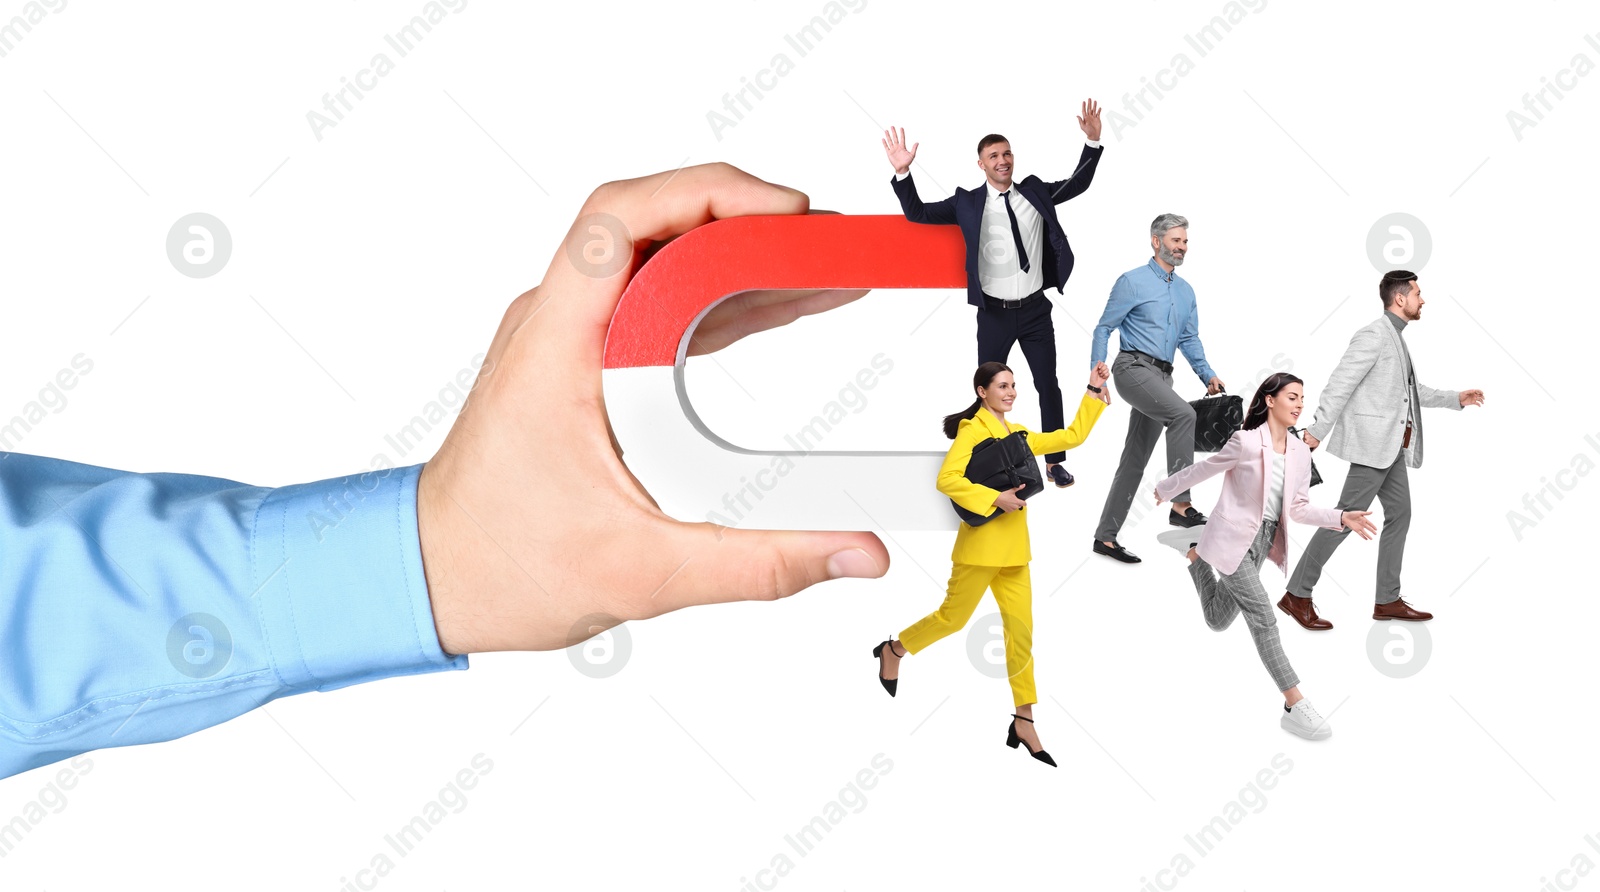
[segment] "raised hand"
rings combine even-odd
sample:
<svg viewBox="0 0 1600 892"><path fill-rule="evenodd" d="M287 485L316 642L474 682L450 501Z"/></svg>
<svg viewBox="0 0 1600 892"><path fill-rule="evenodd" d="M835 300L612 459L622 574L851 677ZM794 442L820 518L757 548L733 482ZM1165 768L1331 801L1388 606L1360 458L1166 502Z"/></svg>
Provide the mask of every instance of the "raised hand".
<svg viewBox="0 0 1600 892"><path fill-rule="evenodd" d="M900 128L898 132L892 127L885 131L885 136L882 141L889 161L897 174L904 174L909 172L910 166L914 160L917 149L920 143L911 144L908 149L905 139L904 128ZM1096 126L1098 131L1098 120Z"/></svg>
<svg viewBox="0 0 1600 892"><path fill-rule="evenodd" d="M1100 116L1101 112L1100 106L1093 99L1087 99L1082 104L1081 113L1077 119L1088 140L1098 141L1101 134L1102 125Z"/></svg>

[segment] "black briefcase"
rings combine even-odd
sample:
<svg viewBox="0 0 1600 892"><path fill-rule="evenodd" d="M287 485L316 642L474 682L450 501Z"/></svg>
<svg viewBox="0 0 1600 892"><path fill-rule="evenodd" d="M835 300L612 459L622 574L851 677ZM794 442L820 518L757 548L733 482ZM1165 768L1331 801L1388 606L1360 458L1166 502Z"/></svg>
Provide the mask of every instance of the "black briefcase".
<svg viewBox="0 0 1600 892"><path fill-rule="evenodd" d="M1017 431L1003 438L990 438L980 442L974 447L964 475L971 482L1002 491L1023 487L1016 495L1024 501L1044 489L1043 476L1037 459L1026 441L1026 431ZM952 504L959 518L970 526L979 526L1003 513L997 506L986 516L966 510L952 500Z"/></svg>
<svg viewBox="0 0 1600 892"><path fill-rule="evenodd" d="M1315 486L1320 484L1324 481L1317 469L1313 458L1310 464L1310 474L1308 486ZM1302 440L1305 429L1291 427L1287 430L1291 436L1301 436Z"/></svg>
<svg viewBox="0 0 1600 892"><path fill-rule="evenodd" d="M1233 435L1242 428L1244 417L1242 397L1223 392L1217 395L1204 397L1189 403L1195 412L1195 452L1219 452Z"/></svg>

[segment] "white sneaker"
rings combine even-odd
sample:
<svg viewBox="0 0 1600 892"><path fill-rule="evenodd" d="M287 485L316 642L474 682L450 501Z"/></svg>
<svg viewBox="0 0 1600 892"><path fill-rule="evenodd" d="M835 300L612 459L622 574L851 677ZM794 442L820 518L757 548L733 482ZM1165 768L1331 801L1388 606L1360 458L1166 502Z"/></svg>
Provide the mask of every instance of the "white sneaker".
<svg viewBox="0 0 1600 892"><path fill-rule="evenodd" d="M1174 549L1186 557L1190 548L1198 543L1199 535L1196 530L1185 528L1177 528L1160 533L1156 537L1160 543Z"/></svg>
<svg viewBox="0 0 1600 892"><path fill-rule="evenodd" d="M1301 699L1291 708L1286 708L1280 722L1282 728L1298 736L1311 740L1321 740L1331 737L1331 727L1327 722L1315 709L1307 699Z"/></svg>

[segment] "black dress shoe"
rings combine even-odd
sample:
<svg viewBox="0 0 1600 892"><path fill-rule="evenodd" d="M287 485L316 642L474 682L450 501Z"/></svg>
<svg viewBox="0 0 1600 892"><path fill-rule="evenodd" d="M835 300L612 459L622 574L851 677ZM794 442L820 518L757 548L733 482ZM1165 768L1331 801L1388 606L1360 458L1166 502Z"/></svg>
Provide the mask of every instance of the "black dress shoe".
<svg viewBox="0 0 1600 892"><path fill-rule="evenodd" d="M1014 719L1009 727L1006 745L1014 749L1023 742L1017 733L1015 722L1018 719L1032 723L1034 720L1013 714ZM1059 767L1047 751L1042 749L1035 751L1030 747L1024 746L1033 758L1054 767Z"/></svg>
<svg viewBox="0 0 1600 892"><path fill-rule="evenodd" d="M1048 475L1055 485L1061 488L1071 487L1075 481L1074 477L1062 466L1058 464L1048 467Z"/></svg>
<svg viewBox="0 0 1600 892"><path fill-rule="evenodd" d="M1185 509L1185 513L1181 515L1174 509L1169 512L1169 524L1178 527L1190 528L1205 524L1207 520L1207 516L1191 506Z"/></svg>
<svg viewBox="0 0 1600 892"><path fill-rule="evenodd" d="M1113 542L1112 546L1108 547L1101 540L1095 539L1093 545L1094 553L1108 556L1125 563L1138 563L1142 560L1131 552L1122 547L1119 543Z"/></svg>
<svg viewBox="0 0 1600 892"><path fill-rule="evenodd" d="M891 653L903 658L905 654L896 652L889 639L872 648L872 656L878 659L880 668L878 677L881 684L891 697L896 696L898 679L887 679L882 676L882 659L881 655L884 648L888 647Z"/></svg>

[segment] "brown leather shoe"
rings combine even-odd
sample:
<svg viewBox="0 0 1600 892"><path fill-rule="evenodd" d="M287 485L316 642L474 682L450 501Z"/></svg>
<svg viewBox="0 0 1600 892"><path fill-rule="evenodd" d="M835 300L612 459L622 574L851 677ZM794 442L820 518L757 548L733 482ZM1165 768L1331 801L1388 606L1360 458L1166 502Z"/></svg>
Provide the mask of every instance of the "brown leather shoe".
<svg viewBox="0 0 1600 892"><path fill-rule="evenodd" d="M1313 599L1298 597L1286 592L1277 605L1280 609L1306 629L1315 631L1332 629L1333 624L1329 621L1319 617L1315 611Z"/></svg>
<svg viewBox="0 0 1600 892"><path fill-rule="evenodd" d="M1426 612L1415 610L1402 599L1386 604L1375 604L1373 618L1379 620L1425 621L1433 619L1433 614Z"/></svg>

